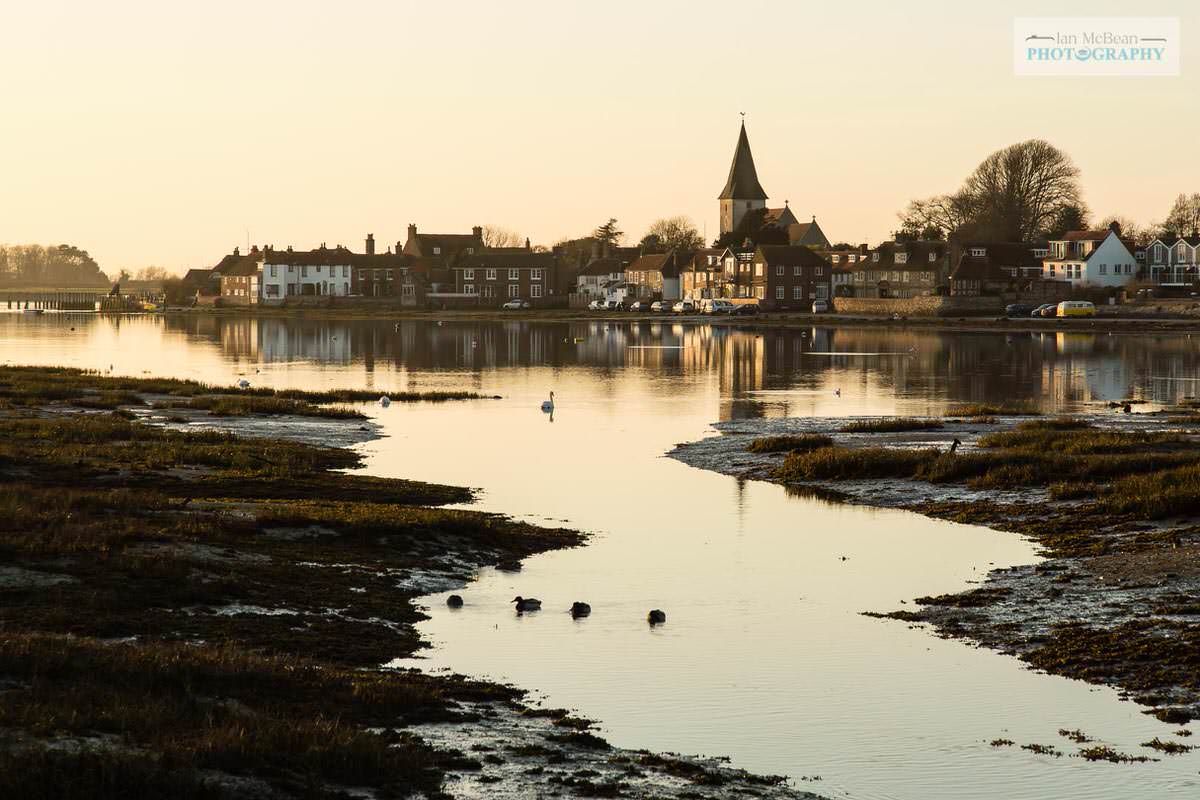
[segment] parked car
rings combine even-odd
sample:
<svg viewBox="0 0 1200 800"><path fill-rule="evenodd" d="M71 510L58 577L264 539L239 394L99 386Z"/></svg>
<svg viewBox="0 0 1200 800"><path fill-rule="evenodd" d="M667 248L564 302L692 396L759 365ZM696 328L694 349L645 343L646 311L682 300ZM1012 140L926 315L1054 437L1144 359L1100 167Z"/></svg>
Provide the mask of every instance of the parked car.
<svg viewBox="0 0 1200 800"><path fill-rule="evenodd" d="M812 313L827 313L829 310L829 305L827 301L823 300L815 300L812 305Z"/></svg>
<svg viewBox="0 0 1200 800"><path fill-rule="evenodd" d="M672 307L672 311L675 313L694 313L696 310L695 303L689 299L685 299L676 302Z"/></svg>
<svg viewBox="0 0 1200 800"><path fill-rule="evenodd" d="M711 299L704 299L701 304L701 311L706 314L732 314L736 306L727 299L713 298Z"/></svg>
<svg viewBox="0 0 1200 800"><path fill-rule="evenodd" d="M1057 316L1057 304L1048 304L1041 312L1041 316L1045 318L1052 318Z"/></svg>
<svg viewBox="0 0 1200 800"><path fill-rule="evenodd" d="M638 300L631 303L628 307L629 310L635 312L646 312L651 310L651 305L649 301L643 300Z"/></svg>
<svg viewBox="0 0 1200 800"><path fill-rule="evenodd" d="M622 310L622 305L620 301L614 300L608 300L603 307L604 310L613 311L618 311Z"/></svg>
<svg viewBox="0 0 1200 800"><path fill-rule="evenodd" d="M531 308L530 302L515 298L504 303L501 307L504 310L519 310Z"/></svg>
<svg viewBox="0 0 1200 800"><path fill-rule="evenodd" d="M1096 315L1096 308L1093 303L1086 301L1063 301L1057 307L1057 317L1092 317Z"/></svg>
<svg viewBox="0 0 1200 800"><path fill-rule="evenodd" d="M1041 304L1035 308L1030 312L1029 316L1035 318L1043 316L1043 312L1048 308L1055 308L1054 304Z"/></svg>
<svg viewBox="0 0 1200 800"><path fill-rule="evenodd" d="M650 311L657 313L669 311L671 306L670 302L663 301L654 301L650 306Z"/></svg>
<svg viewBox="0 0 1200 800"><path fill-rule="evenodd" d="M757 303L747 303L743 304L736 304L733 314L738 315L753 315L759 313L759 308Z"/></svg>
<svg viewBox="0 0 1200 800"><path fill-rule="evenodd" d="M1028 317L1035 308L1032 304L1018 303L1014 303L1006 306L1005 311L1005 315L1010 318L1017 317Z"/></svg>
<svg viewBox="0 0 1200 800"><path fill-rule="evenodd" d="M597 299L590 302L587 306L588 310L595 311L604 310L606 306L605 301Z"/></svg>

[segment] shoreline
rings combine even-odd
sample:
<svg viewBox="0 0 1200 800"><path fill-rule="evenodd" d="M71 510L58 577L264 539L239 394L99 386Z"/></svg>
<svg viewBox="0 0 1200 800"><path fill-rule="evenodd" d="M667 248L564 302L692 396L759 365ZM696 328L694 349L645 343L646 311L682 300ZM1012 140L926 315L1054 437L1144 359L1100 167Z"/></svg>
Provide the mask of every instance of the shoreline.
<svg viewBox="0 0 1200 800"><path fill-rule="evenodd" d="M524 796L548 793L718 798L744 792L767 798L813 798L776 777L752 775L714 760L614 749L590 731L591 723L563 710L532 708L517 687L382 665L430 646L415 632L420 595L465 585L480 566L518 565L527 555L585 543L579 532L531 526L496 514L442 508L471 501L473 490L367 476L353 470L362 460L343 446L380 435L350 407L319 405L339 398L207 387L187 381L106 377L77 370L0 367L0 471L7 479L0 500L10 511L0 529L5 565L0 570L0 765L0 790L55 796L72 775L85 775L113 792L179 797L340 797L365 789L373 796L445 797L447 791ZM411 398L411 402L485 402L487 398Z"/></svg>
<svg viewBox="0 0 1200 800"><path fill-rule="evenodd" d="M1062 487L1020 485L1027 477L1012 478L1011 466L992 479L912 478L886 464L886 459L918 458L930 474L964 472L992 455L990 437L1028 435L1031 416L932 419L937 428L899 432L842 432L855 419L813 418L739 421L714 425L720 435L678 446L668 455L692 466L746 479L767 481L832 502L905 510L936 518L1018 533L1038 546L1044 561L989 572L983 582L944 596L910 598L917 610L862 609L865 615L928 625L940 636L965 640L1019 658L1035 670L1115 687L1165 723L1178 726L1200 717L1200 682L1194 645L1200 635L1200 531L1188 514L1150 517L1136 513L1114 514L1106 521L1091 508L1104 500ZM1143 437L1149 442L1181 434L1188 443L1197 429L1165 414L1109 414L1080 415L1100 435ZM853 462L854 453L885 459L884 466L862 467L878 474L804 479L791 477L827 458ZM773 446L783 448L789 438L830 437L834 442L812 440L810 458L799 452L793 461L786 451L748 453L747 446L766 437L781 437ZM963 442L956 457L946 453L953 439Z"/></svg>

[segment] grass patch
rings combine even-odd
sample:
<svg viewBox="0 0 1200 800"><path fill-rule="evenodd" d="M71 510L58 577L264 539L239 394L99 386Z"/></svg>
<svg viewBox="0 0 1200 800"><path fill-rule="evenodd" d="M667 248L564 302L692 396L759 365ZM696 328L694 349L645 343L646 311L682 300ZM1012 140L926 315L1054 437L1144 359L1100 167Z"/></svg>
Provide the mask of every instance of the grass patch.
<svg viewBox="0 0 1200 800"><path fill-rule="evenodd" d="M841 427L838 432L849 433L873 433L900 432L941 429L943 425L942 421L930 419L894 417L890 418L864 419L853 421Z"/></svg>
<svg viewBox="0 0 1200 800"><path fill-rule="evenodd" d="M185 403L177 406L194 410L204 410L215 416L286 415L291 415L345 419L363 419L367 416L359 411L342 407L319 406L307 401L271 396L204 395L191 398Z"/></svg>
<svg viewBox="0 0 1200 800"><path fill-rule="evenodd" d="M943 414L947 417L984 417L1007 416L1037 416L1042 414L1041 410L1029 403L1010 402L996 404L979 403L971 404L961 404L950 406Z"/></svg>
<svg viewBox="0 0 1200 800"><path fill-rule="evenodd" d="M784 452L806 451L833 445L833 439L827 435L815 434L801 434L799 435L785 435L765 437L754 440L747 448L747 452L762 454Z"/></svg>

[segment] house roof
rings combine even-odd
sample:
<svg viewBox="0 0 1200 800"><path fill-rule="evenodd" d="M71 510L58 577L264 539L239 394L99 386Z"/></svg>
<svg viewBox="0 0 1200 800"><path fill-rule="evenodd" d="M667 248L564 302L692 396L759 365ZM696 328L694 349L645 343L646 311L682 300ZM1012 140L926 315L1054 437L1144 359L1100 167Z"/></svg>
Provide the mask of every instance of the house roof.
<svg viewBox="0 0 1200 800"><path fill-rule="evenodd" d="M1097 241L1105 239L1109 233L1109 229L1069 231L1063 235L1062 241Z"/></svg>
<svg viewBox="0 0 1200 800"><path fill-rule="evenodd" d="M757 248L757 252L762 255L764 262L768 264L780 264L805 266L810 265L815 266L828 265L827 261L813 250L806 246L800 245L762 245Z"/></svg>
<svg viewBox="0 0 1200 800"><path fill-rule="evenodd" d="M773 209L767 207L763 220L763 225L771 225L782 228L787 228L791 225L799 224L799 222L786 204L785 207Z"/></svg>
<svg viewBox="0 0 1200 800"><path fill-rule="evenodd" d="M758 179L744 124L742 123L727 182L718 199L750 199L765 200L768 196L763 189Z"/></svg>
<svg viewBox="0 0 1200 800"><path fill-rule="evenodd" d="M643 255L628 266L627 270L631 272L646 271L658 271L665 277L678 277L680 269L679 265L691 261L692 253L680 253L673 250L667 253Z"/></svg>
<svg viewBox="0 0 1200 800"><path fill-rule="evenodd" d="M694 252L691 257L682 267L683 270L695 272L700 271L717 271L721 270L720 259L724 252L723 248L703 248ZM707 262L709 257L716 257L717 263L711 265Z"/></svg>
<svg viewBox="0 0 1200 800"><path fill-rule="evenodd" d="M924 271L930 268L929 253L934 253L936 261L944 256L947 247L946 242L919 240L902 242L886 242L873 249L870 256L865 263L871 268L883 267L900 270L907 269ZM896 263L895 256L901 253L908 253L905 263ZM874 258L874 253L879 253L879 261Z"/></svg>
<svg viewBox="0 0 1200 800"><path fill-rule="evenodd" d="M607 275L615 273L621 273L625 271L625 262L617 258L609 257L594 259L582 268L578 274L583 275Z"/></svg>
<svg viewBox="0 0 1200 800"><path fill-rule="evenodd" d="M252 255L250 256L239 256L232 260L226 257L217 268L223 277L240 277L254 275L258 273L260 266L258 258Z"/></svg>
<svg viewBox="0 0 1200 800"><path fill-rule="evenodd" d="M214 268L192 268L187 271L181 280L188 284L198 284L208 282L218 276Z"/></svg>
<svg viewBox="0 0 1200 800"><path fill-rule="evenodd" d="M1014 268L1040 268L1040 259L1033 258L1032 251L1033 245L1018 243L1008 243L977 242L965 244L963 252L950 277L955 280L1008 281L1013 279L1013 274L1007 270ZM973 255L971 251L981 249L985 251L983 256Z"/></svg>
<svg viewBox="0 0 1200 800"><path fill-rule="evenodd" d="M814 217L810 222L804 223L794 222L788 229L790 242L797 244L829 247L829 242L827 238Z"/></svg>

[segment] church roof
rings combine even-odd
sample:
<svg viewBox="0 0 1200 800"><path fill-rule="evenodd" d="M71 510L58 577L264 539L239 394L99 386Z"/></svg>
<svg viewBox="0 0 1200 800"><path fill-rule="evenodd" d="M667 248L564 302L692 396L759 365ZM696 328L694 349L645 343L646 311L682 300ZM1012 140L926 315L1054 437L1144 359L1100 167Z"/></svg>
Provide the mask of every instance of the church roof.
<svg viewBox="0 0 1200 800"><path fill-rule="evenodd" d="M724 189L717 199L751 199L764 200L768 197L758 180L756 171L745 128L743 122L740 132L728 179Z"/></svg>

